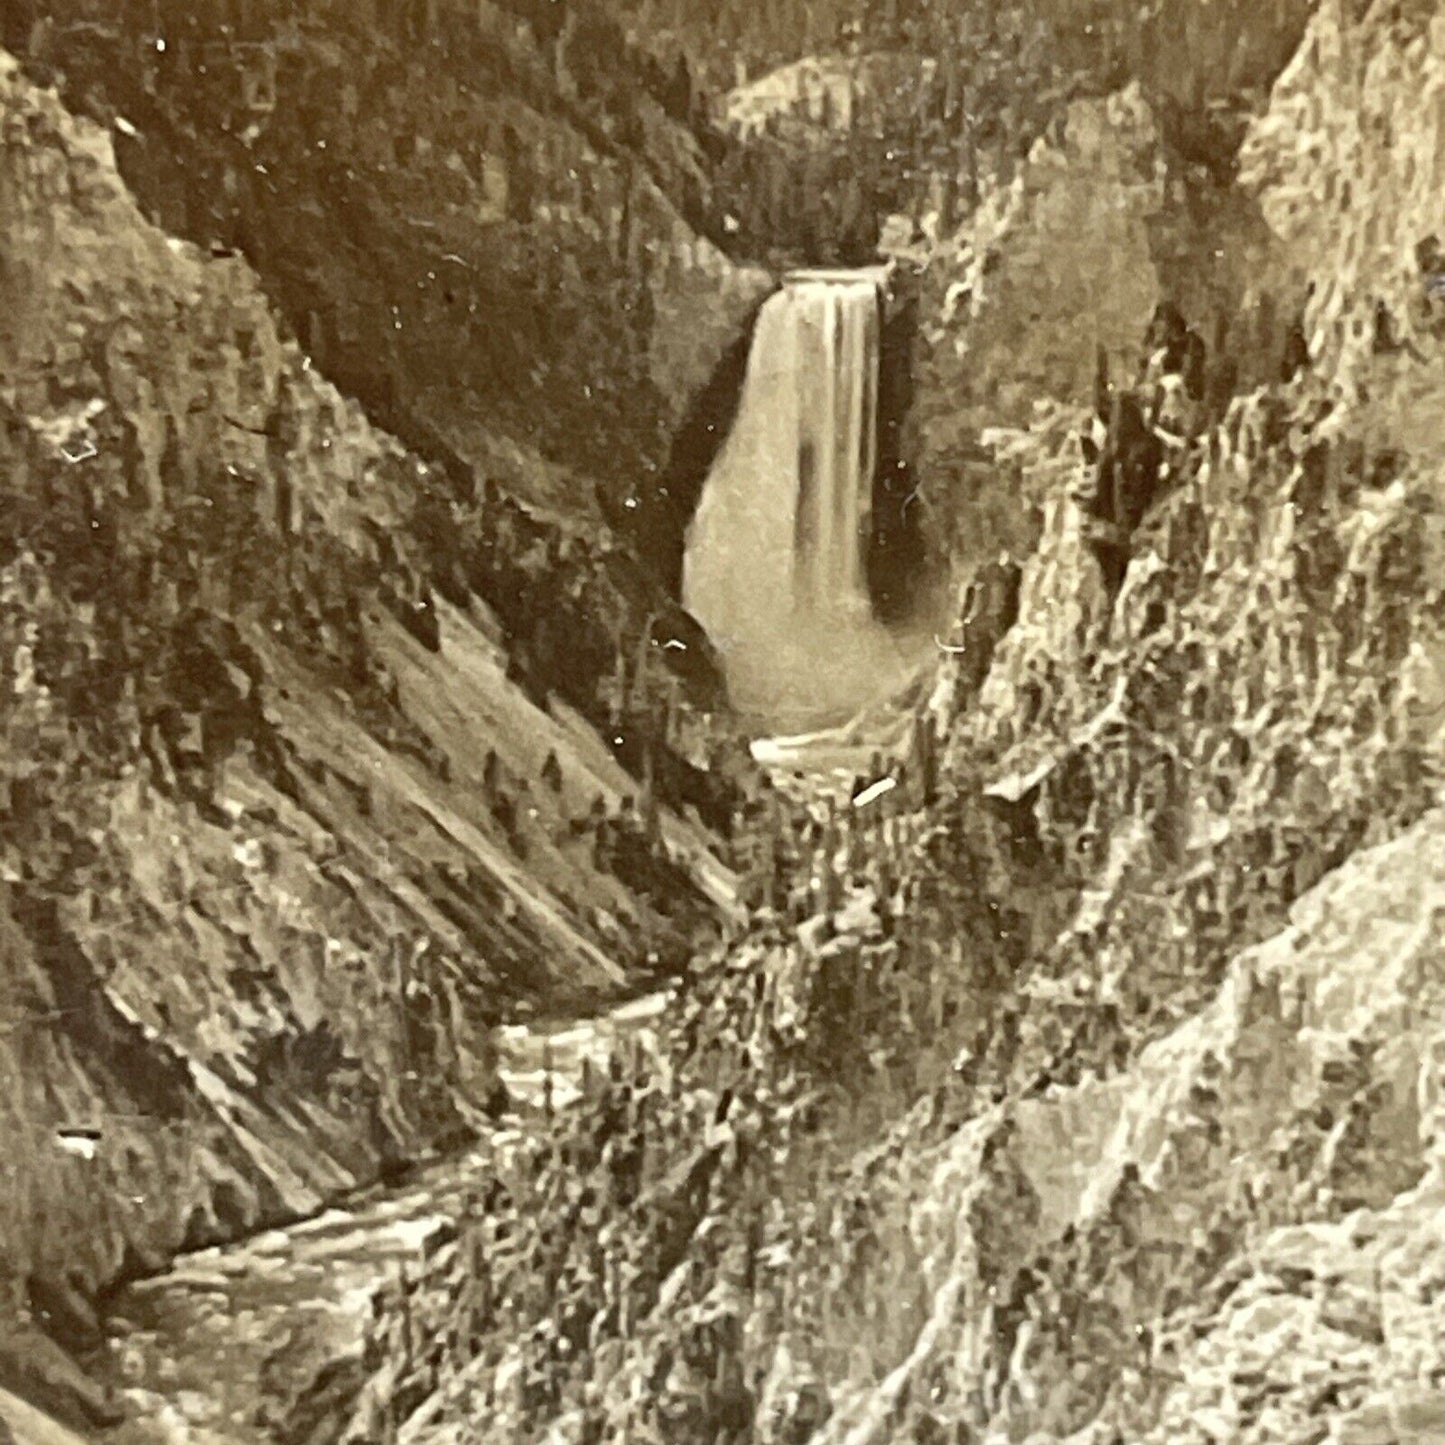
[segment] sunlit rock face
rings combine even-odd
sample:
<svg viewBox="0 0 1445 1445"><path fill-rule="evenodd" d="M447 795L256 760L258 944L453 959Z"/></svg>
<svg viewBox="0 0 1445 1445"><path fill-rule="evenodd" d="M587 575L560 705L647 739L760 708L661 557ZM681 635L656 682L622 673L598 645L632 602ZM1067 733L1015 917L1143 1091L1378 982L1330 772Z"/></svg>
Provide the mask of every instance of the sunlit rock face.
<svg viewBox="0 0 1445 1445"><path fill-rule="evenodd" d="M898 685L907 665L901 648L873 616L865 572L877 451L881 272L799 273L765 306L759 318L736 422L707 482L690 531L684 566L683 601L704 625L722 658L734 705L779 727L804 726L847 711Z"/></svg>
<svg viewBox="0 0 1445 1445"><path fill-rule="evenodd" d="M1248 384L1274 374L1291 315L1288 299L1262 306L1260 296L1290 296L1278 245L1251 198L1195 169L1171 168L1165 123L1141 86L1133 84L1116 95L1072 101L1053 130L1035 145L1009 185L990 186L971 216L930 250L922 287L915 395L903 448L919 476L930 526L958 562L992 561L1002 547L1021 560L1036 543L1042 491L1026 491L995 445L999 428L1028 427L1051 402L1086 408L1094 399L1101 352L1113 383L1130 382L1146 356L1149 319L1162 300L1176 304L1212 346L1226 332Z"/></svg>
<svg viewBox="0 0 1445 1445"><path fill-rule="evenodd" d="M1315 279L1305 320L1311 354L1347 382L1371 356L1391 356L1425 343L1440 314L1441 241L1445 236L1445 108L1440 98L1445 78L1445 20L1432 5L1358 8L1330 2L1319 7L1292 62L1280 77L1267 110L1253 124L1241 150L1241 180L1258 198L1269 224Z"/></svg>

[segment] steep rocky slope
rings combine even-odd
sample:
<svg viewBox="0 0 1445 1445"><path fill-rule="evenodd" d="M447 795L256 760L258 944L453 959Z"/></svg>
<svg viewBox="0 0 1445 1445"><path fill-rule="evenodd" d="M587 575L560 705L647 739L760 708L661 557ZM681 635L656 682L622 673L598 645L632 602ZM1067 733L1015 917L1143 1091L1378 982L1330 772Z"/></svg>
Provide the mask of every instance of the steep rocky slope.
<svg viewBox="0 0 1445 1445"><path fill-rule="evenodd" d="M1264 214L1281 240L1310 258L1314 282L1305 324L1312 354L1346 381L1356 364L1371 355L1398 354L1434 316L1438 289L1430 285L1442 270L1442 116L1440 96L1445 23L1430 4L1353 7L1329 1L1320 10L1274 93L1268 113L1246 138L1241 157L1244 180L1261 195Z"/></svg>
<svg viewBox="0 0 1445 1445"><path fill-rule="evenodd" d="M1415 184L1421 150L1355 118L1363 83L1387 75L1395 92L1368 105L1430 128L1442 57L1439 22L1395 5L1323 7L1245 149L1255 202L1323 308L1281 333L1250 314L1220 350L1169 312L1099 395L1055 402L992 440L1038 506L1021 564L979 571L894 791L868 808L821 808L752 936L697 969L663 1058L622 1063L521 1162L428 1282L378 1325L372 1375L347 1439L829 1442L1430 1441L1445 1427L1440 1291L1442 771L1445 766L1445 550L1435 402L1441 355L1428 260L1433 203ZM1289 192L1307 170L1328 189L1355 175L1381 203L1311 230ZM1335 294L1333 278L1389 229L1392 263ZM1375 331L1377 284L1411 324ZM1361 345L1332 344L1335 313Z"/></svg>
<svg viewBox="0 0 1445 1445"><path fill-rule="evenodd" d="M689 516L671 502L665 468L673 432L772 284L765 271L734 264L720 252L705 137L664 108L667 95L646 52L632 50L598 7L543 4L338 5L270 0L238 10L218 0L181 5L16 2L5 9L6 34L39 80L58 80L70 105L111 124L121 170L147 214L170 232L215 249L240 248L320 371L415 452L449 471L476 469L529 509L547 535L616 533L623 543L605 558L619 625L630 639L656 625L674 636L687 625L650 562L656 537L678 546ZM597 683L586 654L565 659L533 635L534 661L560 691ZM677 668L687 699L706 706L705 667ZM530 632L547 609L532 604L505 621ZM554 590L565 594L575 580L541 559Z"/></svg>
<svg viewBox="0 0 1445 1445"><path fill-rule="evenodd" d="M177 235L243 248L323 371L337 374L398 432L429 429L525 497L587 516L599 483L618 509L643 460L656 462L678 413L733 335L768 278L737 270L701 234L709 219L707 160L690 130L667 114L645 86L646 69L600 15L562 5L439 3L410 16L363 4L163 5L67 3L14 6L8 32L39 73L60 78L74 106L127 121L116 141L121 168L146 208Z"/></svg>
<svg viewBox="0 0 1445 1445"><path fill-rule="evenodd" d="M580 1008L679 965L734 905L734 880L696 809L724 816L737 779L684 761L717 745L688 718L646 632L622 642L605 628L626 616L601 541L544 526L495 488L410 454L328 384L280 326L248 264L170 238L144 219L118 176L108 134L72 116L0 54L0 729L0 978L0 1179L1 1356L27 1316L76 1345L95 1332L92 1300L115 1278L158 1267L174 1251L296 1214L468 1131L496 1086L489 1028L514 1007ZM536 637L507 625L520 609L564 627L571 608L589 616L565 641L585 691L549 688ZM74 1380L70 1400L103 1415L107 1406ZM691 822L660 804L693 791ZM578 709L614 723L605 741Z"/></svg>
<svg viewBox="0 0 1445 1445"><path fill-rule="evenodd" d="M1000 486L987 435L998 428L1027 427L1039 405L1090 406L1101 377L1131 378L1153 346L1149 323L1162 302L1179 309L1210 347L1216 390L1275 378L1305 290L1284 238L1269 228L1254 197L1185 158L1167 139L1160 112L1137 83L1111 96L1074 100L1006 185L992 185L960 229L922 251L923 287L915 392L904 450L923 482L922 497L958 556L987 559L1000 544L1019 551L1033 541L1011 485Z"/></svg>

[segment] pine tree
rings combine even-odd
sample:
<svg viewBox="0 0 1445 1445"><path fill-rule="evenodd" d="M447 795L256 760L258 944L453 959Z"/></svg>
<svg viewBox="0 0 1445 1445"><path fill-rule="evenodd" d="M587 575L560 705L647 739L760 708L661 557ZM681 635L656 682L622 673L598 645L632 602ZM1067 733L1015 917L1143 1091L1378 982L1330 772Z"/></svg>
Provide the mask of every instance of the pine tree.
<svg viewBox="0 0 1445 1445"><path fill-rule="evenodd" d="M685 52L680 50L663 98L664 109L675 119L685 123L690 122L693 114L694 96L692 75Z"/></svg>

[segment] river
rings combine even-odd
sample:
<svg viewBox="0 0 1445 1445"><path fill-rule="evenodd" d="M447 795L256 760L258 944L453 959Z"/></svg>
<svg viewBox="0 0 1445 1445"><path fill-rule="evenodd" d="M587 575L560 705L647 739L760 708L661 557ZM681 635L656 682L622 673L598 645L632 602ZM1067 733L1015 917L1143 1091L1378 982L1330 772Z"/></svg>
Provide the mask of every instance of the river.
<svg viewBox="0 0 1445 1445"><path fill-rule="evenodd" d="M565 1108L579 1095L585 1067L603 1068L612 1052L655 1047L672 992L667 989L630 1000L599 1016L567 1022L518 1024L498 1029L499 1068L517 1111L462 1153L422 1165L407 1182L365 1191L309 1219L180 1257L166 1273L130 1286L114 1304L110 1363L131 1415L105 1438L115 1445L267 1445L275 1440L288 1404L312 1388L323 1371L357 1360L378 1289L401 1274L418 1275L432 1254L452 1238L469 1199L500 1169L541 1108ZM820 810L826 797L843 798L870 756L899 745L897 714L885 728L879 715L871 725L756 743L755 753L785 793ZM68 1445L78 1438L63 1431L43 1439ZM0 1420L10 1419L0 1399ZM19 1439L43 1438L27 1430Z"/></svg>
<svg viewBox="0 0 1445 1445"><path fill-rule="evenodd" d="M422 1167L407 1184L370 1190L309 1219L182 1257L165 1273L130 1287L118 1301L112 1323L113 1364L132 1416L107 1438L120 1445L261 1445L274 1440L279 1410L313 1384L326 1366L358 1356L376 1289L403 1271L415 1276L438 1247L452 1238L467 1201L497 1171L550 1090L553 1107L562 1108L578 1096L584 1065L601 1067L618 1047L650 1046L669 995L665 990L629 1001L596 1018L553 1026L516 1026L499 1029L500 1072L519 1111L465 1152Z"/></svg>

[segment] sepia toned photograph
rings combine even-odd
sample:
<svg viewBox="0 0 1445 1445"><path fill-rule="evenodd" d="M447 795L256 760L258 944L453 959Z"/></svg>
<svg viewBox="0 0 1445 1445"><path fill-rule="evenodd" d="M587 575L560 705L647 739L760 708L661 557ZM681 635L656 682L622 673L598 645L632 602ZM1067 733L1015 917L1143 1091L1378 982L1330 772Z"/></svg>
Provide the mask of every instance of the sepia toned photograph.
<svg viewBox="0 0 1445 1445"><path fill-rule="evenodd" d="M0 0L0 1445L1445 1445L1445 0Z"/></svg>

